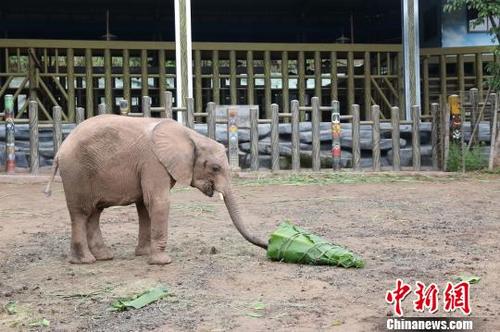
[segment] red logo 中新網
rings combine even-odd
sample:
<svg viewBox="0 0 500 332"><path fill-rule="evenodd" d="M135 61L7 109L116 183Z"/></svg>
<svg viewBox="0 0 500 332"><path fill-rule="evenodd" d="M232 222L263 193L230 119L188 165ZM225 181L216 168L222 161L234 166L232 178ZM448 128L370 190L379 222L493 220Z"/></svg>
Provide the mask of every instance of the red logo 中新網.
<svg viewBox="0 0 500 332"><path fill-rule="evenodd" d="M452 312L458 309L462 311L465 316L471 314L470 302L470 286L469 282L464 281L454 285L448 282L443 293L443 309L447 312ZM417 312L423 312L427 309L428 313L434 313L438 311L439 305L439 288L434 282L428 286L417 280L414 292L416 298L413 302L413 309ZM399 316L403 316L402 303L411 292L411 285L407 284L401 279L396 279L396 287L392 290L387 291L385 299L388 304L392 304L395 315Z"/></svg>

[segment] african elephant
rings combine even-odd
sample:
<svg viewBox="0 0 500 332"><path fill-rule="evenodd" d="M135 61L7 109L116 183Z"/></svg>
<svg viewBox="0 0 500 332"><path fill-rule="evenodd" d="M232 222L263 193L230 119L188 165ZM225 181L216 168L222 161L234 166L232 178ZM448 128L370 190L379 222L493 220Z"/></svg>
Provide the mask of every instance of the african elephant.
<svg viewBox="0 0 500 332"><path fill-rule="evenodd" d="M265 249L268 243L249 234L242 221L231 186L229 166L224 146L170 119L134 118L115 115L101 115L86 120L77 126L62 144L54 160L52 176L45 190L46 194L50 196L51 184L59 168L71 221L71 263L92 263L98 260L108 260L113 258L112 252L104 243L99 224L99 220L102 210L111 206L122 206L135 203L139 221L138 245L135 250L135 255L149 255L149 264L167 264L172 261L165 251L166 246L170 195L170 189L177 183L197 188L206 195L212 197L215 191L221 193L233 223L246 240Z"/></svg>

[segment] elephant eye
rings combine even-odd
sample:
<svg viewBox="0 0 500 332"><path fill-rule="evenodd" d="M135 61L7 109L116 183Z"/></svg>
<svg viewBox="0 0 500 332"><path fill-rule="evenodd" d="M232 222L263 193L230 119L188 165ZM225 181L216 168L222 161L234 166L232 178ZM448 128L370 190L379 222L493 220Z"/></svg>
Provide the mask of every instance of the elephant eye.
<svg viewBox="0 0 500 332"><path fill-rule="evenodd" d="M219 165L212 165L212 171L215 173L219 172L221 168Z"/></svg>

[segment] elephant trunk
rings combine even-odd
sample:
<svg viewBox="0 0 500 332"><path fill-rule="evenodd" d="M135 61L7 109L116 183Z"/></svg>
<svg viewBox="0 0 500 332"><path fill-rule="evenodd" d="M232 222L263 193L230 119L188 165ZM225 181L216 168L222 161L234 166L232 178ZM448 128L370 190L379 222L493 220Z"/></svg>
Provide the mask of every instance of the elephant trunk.
<svg viewBox="0 0 500 332"><path fill-rule="evenodd" d="M241 218L238 206L232 190L228 187L223 194L225 204L232 220L235 226L242 236L248 241L255 245L265 249L268 247L267 242L261 239L257 238L249 233L241 219Z"/></svg>

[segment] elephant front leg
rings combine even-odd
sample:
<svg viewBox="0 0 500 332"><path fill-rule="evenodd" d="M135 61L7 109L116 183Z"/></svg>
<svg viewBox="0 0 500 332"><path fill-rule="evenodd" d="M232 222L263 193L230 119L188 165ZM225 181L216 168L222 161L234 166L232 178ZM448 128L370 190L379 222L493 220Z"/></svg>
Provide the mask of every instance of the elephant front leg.
<svg viewBox="0 0 500 332"><path fill-rule="evenodd" d="M168 230L168 223L169 205L170 203L168 199L157 199L152 202L150 202L149 211L151 222L151 242L150 249L151 251L148 263L151 264L163 265L171 263L171 259L165 252L167 242Z"/></svg>
<svg viewBox="0 0 500 332"><path fill-rule="evenodd" d="M138 213L139 221L139 227L138 244L135 250L135 255L138 256L149 255L151 252L150 245L151 247L151 221L147 210L143 202L136 202L136 208Z"/></svg>

